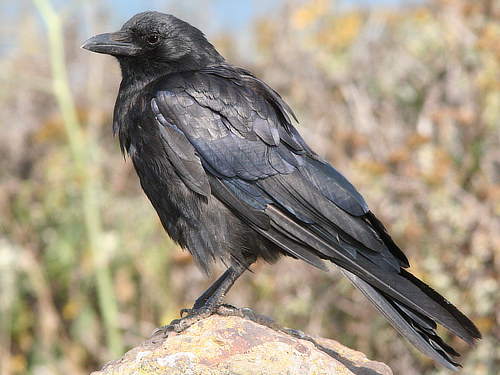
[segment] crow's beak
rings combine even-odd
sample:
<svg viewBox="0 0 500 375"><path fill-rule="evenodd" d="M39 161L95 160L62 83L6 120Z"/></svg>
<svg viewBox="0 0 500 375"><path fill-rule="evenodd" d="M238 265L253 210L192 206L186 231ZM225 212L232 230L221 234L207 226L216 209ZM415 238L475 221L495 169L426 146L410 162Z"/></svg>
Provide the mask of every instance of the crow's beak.
<svg viewBox="0 0 500 375"><path fill-rule="evenodd" d="M106 33L97 35L90 38L83 43L81 47L90 51L117 56L130 56L137 55L141 49L133 43L125 32L118 31L114 33Z"/></svg>

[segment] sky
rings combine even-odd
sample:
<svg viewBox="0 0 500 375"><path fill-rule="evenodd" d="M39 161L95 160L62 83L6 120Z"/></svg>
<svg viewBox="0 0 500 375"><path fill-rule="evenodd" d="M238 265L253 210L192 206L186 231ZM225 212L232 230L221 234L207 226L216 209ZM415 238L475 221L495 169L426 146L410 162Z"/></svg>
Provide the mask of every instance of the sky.
<svg viewBox="0 0 500 375"><path fill-rule="evenodd" d="M127 19L132 15L145 10L157 10L171 13L188 21L203 18L208 27L214 29L206 32L218 32L228 30L234 30L236 31L245 30L250 22L257 16L271 13L276 11L282 7L286 0L259 0L253 1L212 0L201 2L204 6L200 8L200 1L196 0L173 1L151 0L136 0L132 1L128 0L108 0L112 4L114 9L120 9L119 15L122 19ZM412 0L336 0L338 8L380 6L378 7L397 6L410 2L414 3L418 1ZM212 22L206 22L208 18L212 19Z"/></svg>
<svg viewBox="0 0 500 375"><path fill-rule="evenodd" d="M83 24L82 35L88 35L120 28L123 23L136 13L147 10L156 10L172 14L202 29L209 39L222 33L232 32L233 39L239 41L238 45L252 45L253 21L260 16L273 14L281 10L288 0L208 0L204 1L194 0L100 0L49 0L52 5L60 12L66 15L66 23L73 18L81 16L85 19L92 19L89 9L96 8L104 10L109 30L95 29L94 25ZM42 22L31 0L7 1L0 0L0 16L2 20L0 27L0 54L7 54L17 43L18 31L14 29L19 19L30 13L35 14L42 28ZM399 6L409 3L417 3L425 0L331 0L340 9L359 7L390 7Z"/></svg>
<svg viewBox="0 0 500 375"><path fill-rule="evenodd" d="M237 32L244 31L255 17L278 11L288 0L209 0L205 1L193 0L176 1L172 0L103 0L98 2L90 0L49 0L55 8L64 12L73 13L81 12L82 8L98 4L102 9L114 10L110 21L118 27L126 20L136 13L147 10L156 10L171 13L189 22L193 22L197 20L203 20L204 26L209 28L207 33L231 30ZM408 3L417 3L425 0L331 0L339 9L355 7L383 7L398 6ZM33 3L29 0L22 0L18 1L0 1L0 15L17 16L24 14L29 10L34 10Z"/></svg>
<svg viewBox="0 0 500 375"><path fill-rule="evenodd" d="M202 29L209 39L222 33L231 32L233 37L237 42L238 55L244 60L246 55L252 54L251 48L240 50L239 46L252 46L253 26L252 22L260 16L272 14L281 10L287 2L286 0L256 0L252 1L232 0L210 0L201 2L197 0L185 0L181 1L169 0L107 0L113 9L118 10L112 20L113 26L117 29L134 14L147 10L155 10L172 14ZM338 0L332 2L339 9L358 7L393 7L411 3L415 3L423 0Z"/></svg>

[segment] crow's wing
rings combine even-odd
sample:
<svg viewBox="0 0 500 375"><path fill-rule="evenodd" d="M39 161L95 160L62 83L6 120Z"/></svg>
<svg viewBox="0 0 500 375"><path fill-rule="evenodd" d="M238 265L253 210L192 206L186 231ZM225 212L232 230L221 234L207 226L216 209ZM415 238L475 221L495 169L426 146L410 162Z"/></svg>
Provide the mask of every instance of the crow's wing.
<svg viewBox="0 0 500 375"><path fill-rule="evenodd" d="M191 72L168 77L156 84L154 97L151 103L168 156L180 160L173 163L184 182L196 192L206 195L206 177L200 175L201 167L215 177L244 203L258 210L263 210L272 203L293 219L306 224L326 236L341 236L353 245L348 248L353 256L359 251L364 251L366 256L382 267L398 270L400 266L407 266L407 259L396 246L388 247L384 241L384 236L390 239L381 225L372 225L368 220L369 209L363 198L349 182L335 169L312 152L292 125L286 111L287 107L277 94L250 75L242 75L232 70L211 68L200 72ZM268 98L259 93L259 88Z"/></svg>
<svg viewBox="0 0 500 375"><path fill-rule="evenodd" d="M424 353L433 352L441 363L451 368L457 365L446 354L456 355L447 345L435 339L435 323L427 317L434 319L469 343L481 336L471 321L441 296L403 270L408 264L406 257L390 238L381 222L370 212L365 201L352 185L334 168L314 153L303 140L291 123L288 113L293 114L277 93L246 71L225 67L215 67L196 72L189 72L166 77L154 84L151 105L166 152L183 181L194 191L202 195L213 194L260 234L274 242L290 255L304 260L320 268L324 268L321 259L328 259L347 271L350 279L379 309L383 310L391 323Z"/></svg>

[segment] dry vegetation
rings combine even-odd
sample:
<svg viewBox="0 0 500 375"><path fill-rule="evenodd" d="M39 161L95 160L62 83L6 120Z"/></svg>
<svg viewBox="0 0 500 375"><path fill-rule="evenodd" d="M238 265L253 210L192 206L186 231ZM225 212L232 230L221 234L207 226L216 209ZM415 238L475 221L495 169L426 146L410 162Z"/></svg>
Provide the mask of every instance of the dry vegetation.
<svg viewBox="0 0 500 375"><path fill-rule="evenodd" d="M330 160L352 180L410 257L413 271L471 316L485 336L473 350L453 340L462 353L465 374L493 374L500 366L500 7L499 1L436 1L424 6L385 10L336 12L326 0L292 2L278 14L257 20L255 29L258 54L250 68L279 91L298 114L301 131L318 152ZM112 108L119 80L118 67L111 59L82 52L78 47L87 35L81 30L96 30L97 14L65 16L63 30L67 75L75 106L57 100L61 82L54 85L51 56L49 40L37 20L36 7L14 20L4 20L1 43L15 35L15 41L0 58L0 213L0 374L85 374L149 336L154 327L176 317L180 308L187 307L209 283L195 267L190 258L167 239L140 188L130 162L124 163L110 129ZM230 302L251 307L291 327L336 339L390 365L396 374L443 374L448 373L412 350L384 320L337 272L323 273L297 261L285 259L273 266L258 264L238 282L228 297ZM218 44L227 56L235 56L226 36ZM17 32L4 32L15 23Z"/></svg>

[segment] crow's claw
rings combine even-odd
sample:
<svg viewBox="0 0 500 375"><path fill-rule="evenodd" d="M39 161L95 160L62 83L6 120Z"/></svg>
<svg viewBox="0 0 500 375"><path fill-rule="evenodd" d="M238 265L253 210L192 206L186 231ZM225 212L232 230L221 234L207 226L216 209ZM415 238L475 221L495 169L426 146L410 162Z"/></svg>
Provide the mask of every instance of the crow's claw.
<svg viewBox="0 0 500 375"><path fill-rule="evenodd" d="M189 315L193 312L194 308L192 309L184 308L180 310L180 315L182 319L185 313L187 317Z"/></svg>

